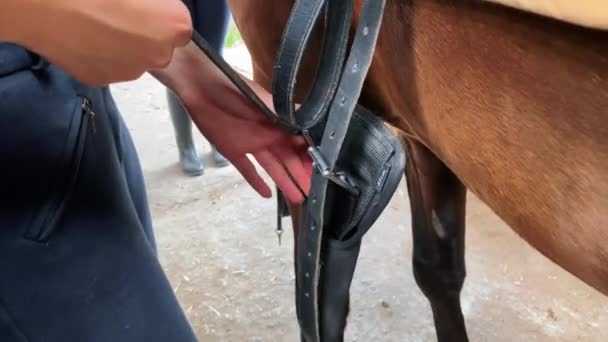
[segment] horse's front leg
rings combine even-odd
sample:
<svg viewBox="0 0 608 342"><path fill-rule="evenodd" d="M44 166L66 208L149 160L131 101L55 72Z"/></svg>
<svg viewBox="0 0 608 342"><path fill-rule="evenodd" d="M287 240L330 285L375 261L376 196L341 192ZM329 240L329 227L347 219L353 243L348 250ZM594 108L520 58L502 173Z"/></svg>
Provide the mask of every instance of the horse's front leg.
<svg viewBox="0 0 608 342"><path fill-rule="evenodd" d="M412 215L413 245L413 269L416 282L429 301L432 309L438 341L443 342L469 341L460 304L460 294L466 274L464 256L466 189L453 173L425 147L416 142L406 141L408 161L406 168L406 175Z"/></svg>

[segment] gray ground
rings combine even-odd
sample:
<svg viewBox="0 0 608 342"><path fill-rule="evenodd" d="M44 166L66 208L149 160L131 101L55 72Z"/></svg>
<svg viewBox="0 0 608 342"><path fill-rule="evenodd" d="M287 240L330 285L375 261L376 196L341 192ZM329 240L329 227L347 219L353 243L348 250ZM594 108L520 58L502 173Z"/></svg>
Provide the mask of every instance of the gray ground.
<svg viewBox="0 0 608 342"><path fill-rule="evenodd" d="M285 232L283 246L278 248L275 233L275 200L264 200L253 192L232 167L215 169L209 157L209 145L199 134L195 134L200 155L204 157L208 169L203 176L192 178L182 176L177 163L177 152L163 87L147 75L138 80L113 86L113 92L131 130L143 165L162 261L181 304L201 341L298 341L298 329L294 314L292 239L291 231ZM484 205L470 195L467 219L467 259L468 275L462 297L464 311L471 341L608 341L608 298L591 289L546 259L520 239ZM411 241L409 204L403 184L379 220L366 237L352 289L352 312L347 333L347 341L435 341L430 306L414 283L411 266ZM226 50L226 58L241 69L250 70L247 52L240 48Z"/></svg>

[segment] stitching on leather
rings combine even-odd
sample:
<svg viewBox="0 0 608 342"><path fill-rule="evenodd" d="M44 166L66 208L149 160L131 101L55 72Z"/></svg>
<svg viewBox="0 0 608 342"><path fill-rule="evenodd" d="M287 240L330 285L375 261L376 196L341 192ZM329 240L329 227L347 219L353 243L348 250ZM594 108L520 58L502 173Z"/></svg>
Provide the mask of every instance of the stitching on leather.
<svg viewBox="0 0 608 342"><path fill-rule="evenodd" d="M316 14L309 17L304 27L305 38L300 40L301 44L298 44L294 52L294 63L289 68L288 81L286 89L287 91L287 109L289 117L294 125L299 126L296 120L293 102L293 96L295 84L295 75L300 70L295 66L299 67L303 54L304 49L307 45L310 35L310 29L314 24L319 15L320 8L325 0L319 0L314 5ZM289 37L291 32L295 30L294 26L298 27L294 23L296 18L294 14L297 12L292 9L292 12L288 19L287 26L284 33L284 37ZM283 58L285 49L287 49L287 44L281 44L278 51L279 61L279 65L284 64L280 62ZM273 81L273 88L277 88L277 78L275 77ZM294 7L297 8L302 2L298 1Z"/></svg>

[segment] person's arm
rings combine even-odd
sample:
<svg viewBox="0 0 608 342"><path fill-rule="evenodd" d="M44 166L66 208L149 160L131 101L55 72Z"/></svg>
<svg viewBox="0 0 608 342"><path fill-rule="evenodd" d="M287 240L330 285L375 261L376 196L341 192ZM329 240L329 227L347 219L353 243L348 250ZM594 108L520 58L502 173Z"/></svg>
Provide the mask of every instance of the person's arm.
<svg viewBox="0 0 608 342"><path fill-rule="evenodd" d="M265 170L290 201L296 203L302 202L310 187L311 169L312 162L307 152L308 145L302 137L291 136L280 128L274 125L270 121L257 107L254 103L244 96L218 68L192 42L182 48L176 49L173 58L168 66L160 70L151 70L150 74L176 93L190 114L193 121L206 138L234 165L254 189L264 197L270 197L272 193L247 156L252 155ZM266 104L272 110L272 95L253 81L243 78Z"/></svg>
<svg viewBox="0 0 608 342"><path fill-rule="evenodd" d="M181 0L54 0L50 1L36 0L1 0L0 5L0 41L8 41L17 43L45 57L53 63L63 68L79 80L90 85L106 85L113 82L136 79L148 69L161 67L168 64L176 47L184 46L190 41L192 30L191 16Z"/></svg>
<svg viewBox="0 0 608 342"><path fill-rule="evenodd" d="M298 187L307 193L310 183L310 160L306 152L306 142L301 138L293 137L276 127L221 74L190 40L192 31L191 17L185 5L179 0L51 0L0 0L0 40L16 42L40 54L81 81L91 85L105 85L113 82L131 80L148 71L177 94L184 103L197 127L239 171L252 186L264 197L271 197L271 191L247 157L253 155L291 202L301 202L304 198ZM270 94L251 81L252 86L272 109ZM296 179L295 184L288 175L287 171Z"/></svg>

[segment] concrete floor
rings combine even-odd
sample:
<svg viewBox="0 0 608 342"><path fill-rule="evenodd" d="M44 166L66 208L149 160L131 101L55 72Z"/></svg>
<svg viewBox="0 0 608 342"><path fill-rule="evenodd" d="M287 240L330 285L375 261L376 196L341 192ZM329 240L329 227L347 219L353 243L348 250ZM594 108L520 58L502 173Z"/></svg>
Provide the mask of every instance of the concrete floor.
<svg viewBox="0 0 608 342"><path fill-rule="evenodd" d="M264 200L253 192L232 167L215 169L209 157L209 145L199 134L195 134L197 146L207 165L204 176L192 178L182 176L177 163L177 151L163 87L147 75L138 80L113 86L113 92L131 130L143 164L162 262L183 308L201 341L297 341L299 334L294 312L292 235L289 230L283 235L284 245L278 248L275 233L275 200ZM467 218L467 261L468 275L462 295L463 307L471 341L608 341L608 299L553 264L521 240L485 206L470 195ZM411 232L408 197L403 184L384 213L365 239L352 289L352 312L347 330L347 341L435 341L430 306L414 282L411 266ZM249 66L242 48L226 51L226 58L246 72Z"/></svg>

